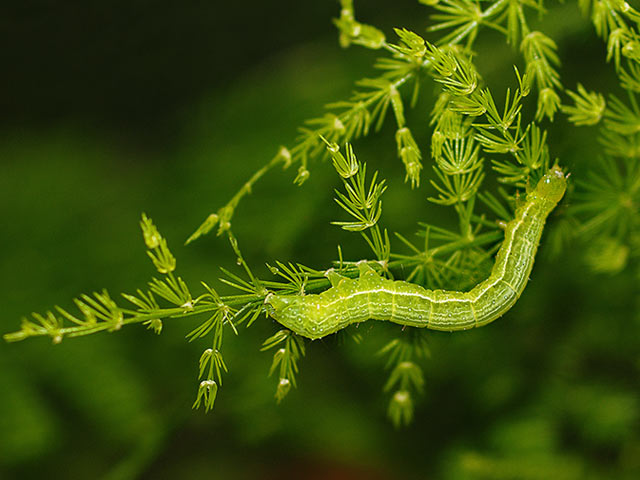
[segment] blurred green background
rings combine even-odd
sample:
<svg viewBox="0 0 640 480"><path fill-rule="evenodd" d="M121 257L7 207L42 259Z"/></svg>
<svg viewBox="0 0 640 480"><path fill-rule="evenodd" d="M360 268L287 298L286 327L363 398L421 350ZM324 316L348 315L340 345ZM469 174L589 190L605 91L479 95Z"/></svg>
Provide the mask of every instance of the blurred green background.
<svg viewBox="0 0 640 480"><path fill-rule="evenodd" d="M229 370L212 414L190 410L197 388L197 361L207 342L186 343L185 336L198 320L167 321L160 337L136 325L114 334L67 340L54 347L47 338L0 346L0 478L214 479L362 478L525 479L640 478L639 325L638 274L629 270L608 278L589 273L580 250L553 256L543 248L526 292L510 314L487 328L453 335L434 332L429 338L433 357L425 361L426 390L417 402L414 423L397 431L386 418L384 359L375 352L399 330L393 326L364 324L362 345L330 338L309 343L297 388L278 406L273 397L275 379L267 377L271 354L258 352L261 342L278 328L272 321L260 321L237 337L228 334L223 348ZM302 121L321 113L323 104L348 97L355 79L373 75L371 51L340 49L330 20L340 12L335 1L221 2L184 1L179 4L139 1L8 2L2 16L4 71L0 78L0 293L2 334L18 328L20 316L55 306L71 307L73 296L105 287L114 294L136 290L153 275L137 225L142 211L154 219L178 259L179 272L196 290L199 280L215 283L219 266L236 268L227 242L212 235L183 248L184 239L283 144L291 144ZM328 224L340 214L331 198L338 181L328 164L313 164L311 179L301 187L292 186L293 171L271 173L237 210L234 227L248 261L266 276L265 261L296 261L324 269L342 244L346 259L366 256L364 244ZM412 192L405 186L391 128L355 144L357 153L388 180L383 221L390 229L411 236L418 220L448 222L446 210L427 203L428 186ZM580 80L590 88L615 91L615 79L604 63L605 49L573 3L554 7L542 26L558 42L566 86ZM413 1L356 1L358 18L382 28L391 38L394 25L424 33L429 11ZM559 118L550 133L552 153L579 175L596 144L592 130L575 130ZM487 32L478 49L478 64L489 85L499 92L512 82L511 63L520 61L499 35ZM428 86L410 119L426 152L431 90Z"/></svg>

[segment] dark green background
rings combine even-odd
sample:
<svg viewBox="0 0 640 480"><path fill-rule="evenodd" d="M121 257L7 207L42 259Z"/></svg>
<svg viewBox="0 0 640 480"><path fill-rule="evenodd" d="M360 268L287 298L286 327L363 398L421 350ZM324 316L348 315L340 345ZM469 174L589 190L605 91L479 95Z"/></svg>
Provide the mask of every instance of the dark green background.
<svg viewBox="0 0 640 480"><path fill-rule="evenodd" d="M197 386L197 361L207 342L185 342L194 320L168 321L161 337L134 325L114 334L66 340L56 347L44 338L0 347L0 478L175 478L194 479L379 478L512 479L637 478L640 466L638 383L640 356L637 275L630 269L612 278L590 274L577 247L555 257L543 248L526 292L510 313L490 327L456 335L430 334L432 357L424 362L426 389L416 402L416 419L410 427L396 431L386 418L384 359L374 353L399 330L393 326L364 324L365 343L358 345L330 338L308 344L297 388L278 406L273 398L275 379L267 377L271 356L258 350L261 342L278 328L272 321L259 321L249 330L225 337L224 354L230 370L212 414L191 410ZM173 4L147 1L11 2L1 14L3 73L0 77L0 332L16 330L21 316L58 305L71 308L73 296L106 287L114 294L142 287L152 274L137 225L142 211L153 218L178 258L179 271L196 291L199 280L215 283L219 266L237 268L227 242L211 236L183 248L183 240L283 144L291 145L301 121L320 114L324 103L348 97L354 80L375 74L370 67L376 55L360 49L340 50L330 19L340 12L336 1L184 2ZM238 208L234 228L248 261L266 276L265 262L297 260L324 269L335 256L338 241L351 260L368 255L363 243L327 223L341 215L331 198L337 179L328 164L313 164L311 179L301 188L291 185L294 172L272 172ZM388 180L383 223L411 237L418 219L451 224L450 212L427 203L429 184L414 192L405 187L390 128L355 144L358 155ZM561 75L570 88L580 79L589 89L617 91L602 45L572 3L556 8L541 27L558 41L563 64ZM429 11L412 0L377 2L357 1L358 18L381 27L392 39L392 26L405 26L423 34ZM597 146L592 129L574 129L561 118L549 129L552 153L580 177ZM499 35L489 32L478 45L478 64L491 89L499 93L514 82L510 63L521 61ZM426 83L420 105L409 116L424 152L428 151L427 114L433 89Z"/></svg>

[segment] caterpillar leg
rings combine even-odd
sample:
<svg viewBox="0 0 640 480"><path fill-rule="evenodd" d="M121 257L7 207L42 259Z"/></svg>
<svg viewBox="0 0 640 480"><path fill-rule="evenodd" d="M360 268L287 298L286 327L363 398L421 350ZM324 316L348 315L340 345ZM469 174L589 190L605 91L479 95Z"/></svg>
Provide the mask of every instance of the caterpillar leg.
<svg viewBox="0 0 640 480"><path fill-rule="evenodd" d="M334 270L336 269L331 268L326 271L324 275L328 278L332 287L336 287L344 280L348 278L342 275L341 275Z"/></svg>
<svg viewBox="0 0 640 480"><path fill-rule="evenodd" d="M360 277L369 276L376 275L374 276L379 276L379 274L370 266L368 261L364 260L357 262L357 266L359 271L359 275Z"/></svg>

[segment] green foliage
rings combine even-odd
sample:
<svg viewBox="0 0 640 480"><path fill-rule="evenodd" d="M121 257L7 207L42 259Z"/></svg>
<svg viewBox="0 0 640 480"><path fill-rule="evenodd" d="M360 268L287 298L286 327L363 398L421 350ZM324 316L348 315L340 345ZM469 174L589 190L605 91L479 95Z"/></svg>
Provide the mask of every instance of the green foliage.
<svg viewBox="0 0 640 480"><path fill-rule="evenodd" d="M585 88L579 83L577 92L566 91L576 105L574 106L562 106L562 111L568 115L571 122L578 126L591 125L595 125L600 121L605 110L606 103L603 96L595 92L587 92Z"/></svg>
<svg viewBox="0 0 640 480"><path fill-rule="evenodd" d="M106 290L76 298L77 314L59 307L23 320L19 331L4 335L7 342L45 335L58 344L65 338L118 330L131 323L140 323L159 334L168 320L198 316L204 320L188 334L189 340L211 339L198 361L198 387L194 408L213 409L228 368L222 353L224 331L239 332L238 325L251 326L265 315L264 298L273 293L299 294L316 293L329 287L329 270L351 278L358 275L357 261L363 260L388 277L399 277L432 288L466 288L486 276L488 264L502 238L500 223L509 220L520 196L535 184L562 146L551 142L556 130L571 137L579 129L552 124L561 111L574 126L599 128L600 150L582 164L565 165L573 169L575 190L549 240L557 239L563 254L572 241L584 258L584 266L599 274L616 275L637 267L640 254L640 116L636 94L640 91L640 45L638 30L639 12L624 2L601 0L579 2L601 38L625 96L589 91L579 82L575 92L566 88L560 77L560 56L554 38L530 27L532 13L544 20L546 11L541 2L530 0L465 1L459 0L422 0L432 11L428 38L404 28L395 28L395 39L390 41L380 29L357 21L351 0L343 0L339 18L335 20L341 46L360 45L382 55L374 62L375 75L360 80L349 98L328 104L326 112L305 122L291 147L279 147L275 156L252 174L227 203L206 218L187 243L217 229L217 235L227 235L233 258L243 272L224 270L221 282L235 291L223 296L203 281L198 295L176 272L176 259L156 227L144 213L140 223L147 252L158 275L134 294L122 294L132 306L120 306ZM298 263L273 262L269 270L277 279L265 278L245 259L235 235L235 208L274 167L293 168L293 184L302 185L309 180L317 159L330 158L341 185L333 197L343 215L331 223L346 233L358 233L372 254L350 253L355 261L345 261L338 246L338 258L315 269ZM387 356L388 380L381 387L389 396L388 415L396 427L411 423L430 377L422 372L428 353L425 333L410 329L389 340L380 352ZM417 242L400 231L390 237L385 222L387 181L386 158L396 155L408 188L418 189L422 198L447 211L447 222L433 215L420 222ZM582 472L572 457L555 458L546 451L537 467L526 466L530 476L518 475L523 468L508 453L500 459L475 453L463 454L457 467L473 478L551 478L574 478ZM275 350L270 375L277 375L276 399L280 402L297 384L300 364L307 350L303 340L288 330L280 330L264 342L262 350ZM498 33L519 56L506 87L490 85L484 78L480 57L487 54L476 43L485 27ZM615 409L628 412L594 427L596 440L603 430L625 435L625 425L637 419L637 402L624 394L610 396L584 386L592 405L604 399ZM366 163L358 160L352 144L386 127L391 128L395 142L378 158L366 157L378 169L367 177ZM576 410L574 423L596 416L589 406ZM423 139L427 102L430 102L430 142ZM521 427L553 436L544 423ZM514 433L501 431L495 435L503 439ZM425 92L436 92L433 100Z"/></svg>
<svg viewBox="0 0 640 480"><path fill-rule="evenodd" d="M289 391L292 386L296 387L296 376L298 373L298 362L305 354L305 347L302 339L288 330L280 330L275 334L264 342L261 350L266 351L279 346L274 355L272 365L269 374L278 373L278 382L275 395L278 402L282 401Z"/></svg>
<svg viewBox="0 0 640 480"><path fill-rule="evenodd" d="M408 424L413 420L414 408L413 396L423 391L424 385L424 374L418 362L429 356L429 352L424 331L412 330L410 334L398 337L392 340L383 347L379 353L387 356L387 369L391 372L384 388L385 392L393 392L389 405L388 414L396 428Z"/></svg>

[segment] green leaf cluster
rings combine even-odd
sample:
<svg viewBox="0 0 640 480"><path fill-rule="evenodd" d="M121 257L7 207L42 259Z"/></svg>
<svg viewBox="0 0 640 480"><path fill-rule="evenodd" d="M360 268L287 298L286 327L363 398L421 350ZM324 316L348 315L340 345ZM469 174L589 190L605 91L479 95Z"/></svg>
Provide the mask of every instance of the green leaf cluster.
<svg viewBox="0 0 640 480"><path fill-rule="evenodd" d="M278 147L276 155L254 172L225 205L209 215L187 240L187 244L217 228L217 235L226 235L241 273L224 270L221 282L235 291L224 297L203 281L198 297L176 273L176 259L153 222L144 213L140 223L147 252L158 274L144 288L123 296L133 307L122 307L105 291L76 298L77 315L59 308L24 319L20 330L3 337L10 342L43 335L58 343L64 338L115 330L132 323L141 323L160 334L166 320L200 315L204 319L188 336L190 340L210 337L211 342L199 358L198 373L199 384L194 407L213 408L227 368L221 351L225 329L252 324L269 313L264 301L271 294L303 295L320 292L330 287L330 272L355 278L363 261L388 278L401 277L429 288L465 289L482 279L502 237L501 226L513 217L513 209L552 164L550 136L561 112L572 126L598 128L601 148L599 161L576 166L575 188L551 237L552 249L561 252L572 242L582 246L587 266L600 274L614 275L638 264L640 253L640 112L636 95L640 92L640 13L626 2L615 0L580 1L580 5L606 46L606 60L611 62L625 96L590 91L579 82L574 92L563 84L560 74L561 63L556 42L546 33L532 28L531 14L543 19L547 12L541 0L422 0L431 10L431 23L424 35L399 27L391 41L379 28L357 21L352 0L342 0L340 15L334 21L342 48L356 44L375 51L374 74L358 81L348 98L326 104L328 110L304 122L293 145ZM293 168L293 184L300 186L311 179L314 162L330 158L342 188L336 188L334 200L348 218L332 221L346 234L357 233L371 252L368 259L356 252L353 261L346 261L338 244L338 258L317 269L293 262L271 261L270 272L278 278L261 278L245 259L234 232L235 211L259 180L276 167ZM383 195L390 185L377 170L367 179L367 163L357 160L354 144L386 126L394 132L391 151L404 171L404 183L421 194L421 199L447 211L448 224L428 217L418 224L417 240L397 232L393 244L385 224ZM381 350L388 358L389 379L382 389L390 394L388 414L396 426L409 424L426 381L420 364L428 354L424 333L411 330L388 342ZM280 330L264 342L262 350L275 350L270 374L277 374L276 397L280 402L297 383L300 362L305 355L305 342L289 330ZM502 36L514 52L513 75L507 88L496 88L484 79L477 40L485 27ZM489 464L475 457L468 461L480 471ZM428 127L429 139L417 134ZM420 102L431 102L428 112Z"/></svg>

